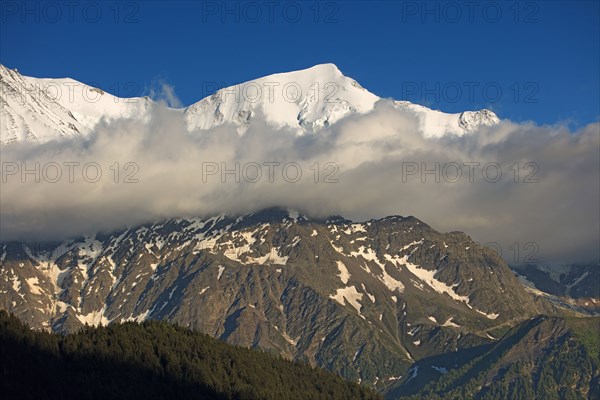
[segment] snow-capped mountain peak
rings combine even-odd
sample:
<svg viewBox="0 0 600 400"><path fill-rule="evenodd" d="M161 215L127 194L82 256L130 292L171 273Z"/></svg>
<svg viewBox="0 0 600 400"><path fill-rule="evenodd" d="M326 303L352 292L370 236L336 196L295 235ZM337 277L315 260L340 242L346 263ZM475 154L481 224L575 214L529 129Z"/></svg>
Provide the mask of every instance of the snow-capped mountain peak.
<svg viewBox="0 0 600 400"><path fill-rule="evenodd" d="M344 75L335 64L327 63L296 71L274 74L221 89L186 108L173 110L184 118L188 130L191 134L226 124L236 125L238 134L243 134L247 129L250 120L259 115L274 127L289 129L300 135L316 132L334 124L349 115L369 113L380 98L364 88L355 80ZM0 121L0 144L22 141L41 143L51 140L86 135L102 120L111 121L122 119L149 121L154 101L147 97L122 98L112 95L100 89L69 78L52 79L24 77L16 69L12 70L0 65L1 116ZM405 101L394 101L395 108L415 114L419 120L422 133L427 137L440 137L448 134L461 135L471 133L481 126L493 126L501 121L493 112L486 110L449 114Z"/></svg>
<svg viewBox="0 0 600 400"><path fill-rule="evenodd" d="M185 112L189 130L208 129L228 122L240 125L239 132L243 132L249 120L259 112L263 114L267 121L278 127L289 127L300 133L312 132L332 124L349 114L355 112L364 113L370 111L379 97L369 92L352 79L344 76L335 64L321 64L307 69L285 73L279 73L222 89L187 108Z"/></svg>

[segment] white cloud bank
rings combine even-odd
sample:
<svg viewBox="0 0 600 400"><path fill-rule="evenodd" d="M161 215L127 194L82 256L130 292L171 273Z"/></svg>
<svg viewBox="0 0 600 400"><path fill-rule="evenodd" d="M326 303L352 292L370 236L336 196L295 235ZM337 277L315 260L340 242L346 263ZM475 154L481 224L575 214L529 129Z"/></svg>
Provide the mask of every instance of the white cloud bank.
<svg viewBox="0 0 600 400"><path fill-rule="evenodd" d="M424 138L414 116L392 107L388 101L382 99L371 113L349 117L316 134L297 136L292 132L274 129L255 117L244 135L240 137L232 125L188 134L180 113L157 105L148 124L127 120L101 124L86 138L35 145L20 143L1 147L2 179L0 194L1 239L56 240L88 232L104 231L170 217L227 213L244 213L272 206L294 207L313 217L337 214L356 220L382 217L393 214L413 215L441 231L462 230L481 243L494 242L499 244L506 259L521 261L533 252L524 246L533 242L538 248L536 258L547 262L598 260L600 185L600 125L595 122L573 133L564 127L505 122L462 137ZM239 183L233 173L221 177L222 167L234 169L239 162ZM23 169L35 170L37 162L40 166L38 183L34 172L22 176ZM422 175L423 169L435 170L437 162L439 179L434 172ZM139 183L124 183L128 174ZM299 166L303 176L293 184ZM88 163L87 182L81 169ZM517 243L521 253L515 256L513 243ZM98 166L103 176L94 182ZM262 176L256 177L257 165L261 167ZM119 163L119 175L115 176L115 163ZM462 176L457 178L457 166L461 166ZM56 178L57 164L63 176Z"/></svg>

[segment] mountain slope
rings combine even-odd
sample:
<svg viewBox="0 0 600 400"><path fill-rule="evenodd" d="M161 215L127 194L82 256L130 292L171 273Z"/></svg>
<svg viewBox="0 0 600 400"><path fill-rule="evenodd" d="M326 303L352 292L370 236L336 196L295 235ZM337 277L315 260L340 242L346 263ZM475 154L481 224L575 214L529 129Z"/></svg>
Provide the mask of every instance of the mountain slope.
<svg viewBox="0 0 600 400"><path fill-rule="evenodd" d="M377 394L354 383L347 382L331 373L296 363L292 363L265 353L231 346L207 336L161 322L115 324L105 328L85 329L75 334L64 336L31 331L14 317L0 310L0 382L3 398L40 399L87 398L91 399L128 398L243 399L379 399Z"/></svg>
<svg viewBox="0 0 600 400"><path fill-rule="evenodd" d="M147 122L150 118L151 109L154 102L148 97L137 97L123 98L112 95L102 90L68 78L60 79L50 79L26 77L27 82L40 91L51 93L56 102L66 109L70 110L75 119L83 126L83 133L89 133L102 120L109 122L121 119L133 119Z"/></svg>
<svg viewBox="0 0 600 400"><path fill-rule="evenodd" d="M537 289L556 296L560 296L569 297L573 299L593 299L600 300L600 266L596 264L585 264L563 265L543 265L528 264L519 266L512 266L513 270L533 284Z"/></svg>
<svg viewBox="0 0 600 400"><path fill-rule="evenodd" d="M457 369L447 366L425 364L413 367L414 372L411 376L429 372L434 368L438 372L432 383L421 389L415 385L417 379L410 377L401 382L399 386L389 391L386 397L390 399L403 398L401 395L415 393L413 399L439 399L443 398L462 399L560 399L600 399L600 379L599 344L600 318L562 318L539 316L515 326L497 344L487 347L484 353Z"/></svg>
<svg viewBox="0 0 600 400"><path fill-rule="evenodd" d="M272 126L291 130L299 135L316 132L326 128L348 116L370 112L380 98L363 88L354 79L344 76L334 64L321 64L304 70L275 74L222 89L186 108L172 110L174 114L183 119L189 132L199 132L225 124L232 124L240 135L244 133L250 121L259 116ZM0 145L22 141L42 143L50 140L89 134L101 121L110 122L122 119L133 119L146 122L151 118L154 102L147 97L119 98L102 90L68 78L52 79L25 77L17 72L0 65L0 91L5 94L1 102ZM425 136L462 135L472 132L481 126L490 126L501 122L490 110L472 111L456 114L448 114L404 101L398 101L393 103L397 109L407 111L418 118L421 131Z"/></svg>
<svg viewBox="0 0 600 400"><path fill-rule="evenodd" d="M31 83L27 78L20 75L16 70L12 70L0 65L0 120L0 143L5 144L22 141L39 143L58 138L77 136L81 135L83 128L79 121L74 117L70 110L62 106L50 94L50 90L42 90Z"/></svg>
<svg viewBox="0 0 600 400"><path fill-rule="evenodd" d="M530 292L544 297L548 300L565 308L571 309L577 312L592 315L600 315L600 266L593 264L551 265L545 265L526 264L526 265L510 266Z"/></svg>
<svg viewBox="0 0 600 400"><path fill-rule="evenodd" d="M357 224L341 218L310 220L295 212L273 209L245 216L169 220L109 234L91 236L58 244L38 245L19 243L0 243L0 305L34 327L63 332L78 330L85 323L96 325L132 320L161 319L198 330L235 344L272 350L286 357L325 367L350 378L381 386L405 373L415 360L492 342L511 326L525 318L553 308L527 292L505 263L493 251L479 246L460 232L440 233L415 218L391 217Z"/></svg>

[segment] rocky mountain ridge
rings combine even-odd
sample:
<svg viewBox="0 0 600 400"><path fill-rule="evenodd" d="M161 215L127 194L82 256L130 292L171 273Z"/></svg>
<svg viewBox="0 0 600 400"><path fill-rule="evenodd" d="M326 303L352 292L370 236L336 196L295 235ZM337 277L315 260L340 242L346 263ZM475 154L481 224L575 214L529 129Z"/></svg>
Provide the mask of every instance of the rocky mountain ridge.
<svg viewBox="0 0 600 400"><path fill-rule="evenodd" d="M178 219L52 244L1 243L0 307L13 313L32 327L70 333L82 326L151 319L166 320L210 334L231 343L260 348L327 368L348 378L383 387L404 374L417 359L493 342L515 323L554 307L528 292L500 257L459 232L439 233L416 218L397 216L357 223L340 218L312 220L295 211L270 209L244 216Z"/></svg>

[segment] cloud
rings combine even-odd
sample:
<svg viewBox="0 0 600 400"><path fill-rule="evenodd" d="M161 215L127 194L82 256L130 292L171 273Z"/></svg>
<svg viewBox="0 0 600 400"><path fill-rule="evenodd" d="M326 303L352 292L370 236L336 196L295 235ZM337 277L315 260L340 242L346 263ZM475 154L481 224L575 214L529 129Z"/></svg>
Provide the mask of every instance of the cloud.
<svg viewBox="0 0 600 400"><path fill-rule="evenodd" d="M149 97L158 102L162 103L168 107L173 108L179 108L184 107L182 103L175 93L175 88L171 85L162 80L157 80L154 84L149 90Z"/></svg>
<svg viewBox="0 0 600 400"><path fill-rule="evenodd" d="M518 124L508 121L461 137L425 138L419 128L419 121L410 113L396 109L384 99L369 114L350 116L318 133L300 136L289 130L273 128L257 115L242 137L233 126L225 125L211 130L187 133L182 113L157 104L148 123L125 120L101 123L88 137L36 145L21 143L2 147L1 240L57 240L89 232L104 231L172 217L245 213L272 206L296 208L311 216L341 215L358 221L395 214L413 215L441 231L461 230L483 244L491 242L509 262L535 261L562 262L598 260L599 220L600 125L595 123L575 132L561 126L537 126L532 123Z"/></svg>

